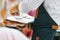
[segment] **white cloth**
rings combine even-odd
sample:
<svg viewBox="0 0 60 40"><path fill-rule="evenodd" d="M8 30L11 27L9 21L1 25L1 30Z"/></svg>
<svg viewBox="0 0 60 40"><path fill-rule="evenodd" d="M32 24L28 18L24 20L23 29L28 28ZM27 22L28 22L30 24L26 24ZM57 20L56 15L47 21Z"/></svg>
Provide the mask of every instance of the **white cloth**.
<svg viewBox="0 0 60 40"><path fill-rule="evenodd" d="M1 16L1 7L0 10L0 23L2 21Z"/></svg>
<svg viewBox="0 0 60 40"><path fill-rule="evenodd" d="M37 9L41 4L44 0L37 0L39 1L35 0L21 0L19 4L19 7L20 13L28 13L29 11Z"/></svg>
<svg viewBox="0 0 60 40"><path fill-rule="evenodd" d="M5 27L1 27L0 30L0 40L29 40L23 33L17 30Z"/></svg>
<svg viewBox="0 0 60 40"><path fill-rule="evenodd" d="M0 22L2 22L2 17L1 12L2 4L2 0L0 0Z"/></svg>
<svg viewBox="0 0 60 40"><path fill-rule="evenodd" d="M23 0L18 4L20 5L19 8L20 12L23 13L27 13L31 10L33 9L37 9L42 3L44 1L45 1L44 4L44 6L47 11L53 20L59 25L60 25L60 0Z"/></svg>
<svg viewBox="0 0 60 40"><path fill-rule="evenodd" d="M0 22L2 22L2 20L1 9L0 10Z"/></svg>

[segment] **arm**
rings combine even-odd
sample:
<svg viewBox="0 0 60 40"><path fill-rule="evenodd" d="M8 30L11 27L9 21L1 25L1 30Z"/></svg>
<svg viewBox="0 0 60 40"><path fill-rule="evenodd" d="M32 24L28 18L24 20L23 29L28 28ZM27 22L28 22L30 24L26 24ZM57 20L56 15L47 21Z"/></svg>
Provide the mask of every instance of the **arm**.
<svg viewBox="0 0 60 40"><path fill-rule="evenodd" d="M5 24L3 22L5 21L6 15L5 3L5 0L2 0L2 6L1 13L2 17L2 21L3 27Z"/></svg>
<svg viewBox="0 0 60 40"><path fill-rule="evenodd" d="M44 0L24 0L19 3L19 7L20 13L27 13L32 10L36 9L41 5Z"/></svg>

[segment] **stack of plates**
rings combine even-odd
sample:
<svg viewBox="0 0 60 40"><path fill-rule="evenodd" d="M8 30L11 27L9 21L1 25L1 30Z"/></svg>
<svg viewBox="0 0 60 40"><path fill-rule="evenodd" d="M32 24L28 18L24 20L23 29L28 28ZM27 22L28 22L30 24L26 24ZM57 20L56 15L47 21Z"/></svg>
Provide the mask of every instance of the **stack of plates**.
<svg viewBox="0 0 60 40"><path fill-rule="evenodd" d="M30 16L27 14L20 14L20 16L15 16L7 17L8 20L15 21L22 23L30 23L34 21L34 17Z"/></svg>

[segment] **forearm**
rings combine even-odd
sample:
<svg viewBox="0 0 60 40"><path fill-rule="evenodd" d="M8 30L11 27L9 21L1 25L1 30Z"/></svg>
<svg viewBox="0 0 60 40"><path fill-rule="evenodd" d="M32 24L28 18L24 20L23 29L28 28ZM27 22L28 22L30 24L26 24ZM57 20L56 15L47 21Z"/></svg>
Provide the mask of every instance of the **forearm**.
<svg viewBox="0 0 60 40"><path fill-rule="evenodd" d="M6 18L6 11L7 10L3 9L1 11L2 23L2 25L5 26L5 23L4 22Z"/></svg>
<svg viewBox="0 0 60 40"><path fill-rule="evenodd" d="M2 9L1 14L2 12L1 16L2 14L2 19L3 21L6 17L6 10L4 9Z"/></svg>

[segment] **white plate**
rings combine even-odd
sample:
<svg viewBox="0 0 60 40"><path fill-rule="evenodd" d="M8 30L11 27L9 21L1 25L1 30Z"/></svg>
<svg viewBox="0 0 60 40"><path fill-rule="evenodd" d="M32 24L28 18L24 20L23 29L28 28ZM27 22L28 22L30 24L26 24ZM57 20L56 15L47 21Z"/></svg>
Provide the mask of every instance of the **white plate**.
<svg viewBox="0 0 60 40"><path fill-rule="evenodd" d="M30 23L34 21L34 17L30 16L26 14L20 14L20 16L15 16L7 17L8 20L16 21L22 23Z"/></svg>

